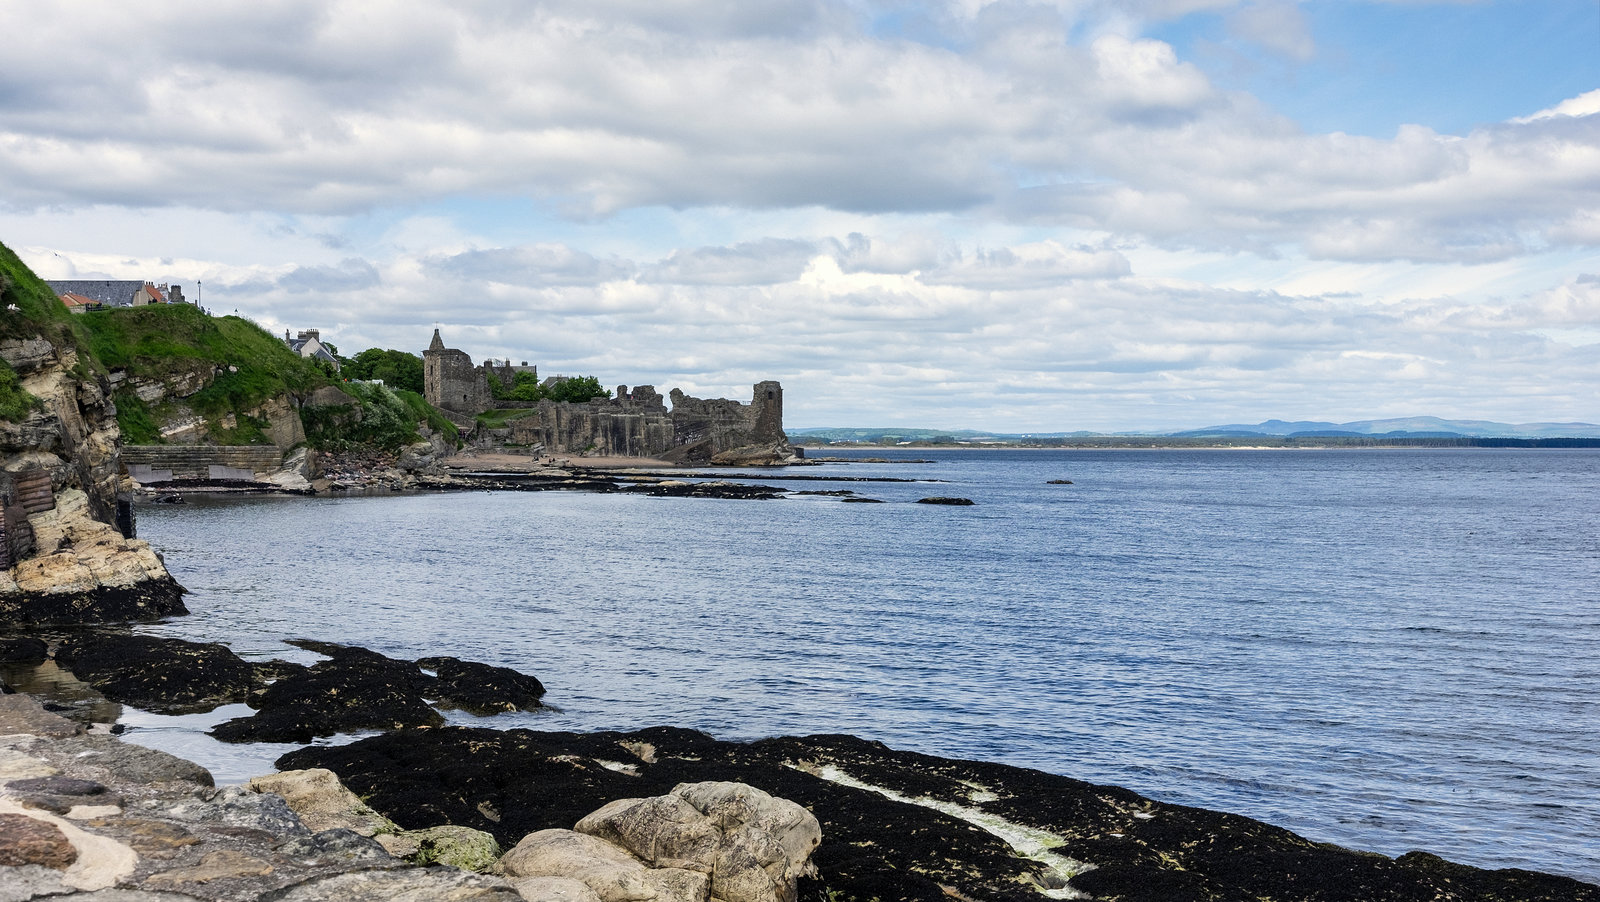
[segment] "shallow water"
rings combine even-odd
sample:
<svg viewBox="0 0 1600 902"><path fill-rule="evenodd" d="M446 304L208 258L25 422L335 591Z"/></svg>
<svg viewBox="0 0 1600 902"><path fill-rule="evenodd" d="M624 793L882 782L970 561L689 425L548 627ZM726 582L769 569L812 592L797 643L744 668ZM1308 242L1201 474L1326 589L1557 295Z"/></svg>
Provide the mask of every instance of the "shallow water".
<svg viewBox="0 0 1600 902"><path fill-rule="evenodd" d="M780 483L794 489L848 488L894 503L868 506L809 496L762 502L561 493L484 493L313 499L257 497L140 508L138 526L188 588L192 616L149 627L151 633L226 642L246 656L309 658L281 640L304 636L360 644L403 658L446 653L537 674L560 710L498 717L490 725L589 730L679 724L729 738L842 731L929 753L1011 763L1128 787L1164 800L1244 813L1319 839L1393 855L1420 847L1480 867L1523 867L1600 880L1600 777L1593 748L1600 726L1600 452L1471 450L915 452L934 464L814 466L798 474L919 476L948 484ZM230 780L266 770L279 749L224 746L197 735L207 718L171 719L128 713L131 737L194 757ZM906 503L928 495L970 496L978 504L962 509Z"/></svg>

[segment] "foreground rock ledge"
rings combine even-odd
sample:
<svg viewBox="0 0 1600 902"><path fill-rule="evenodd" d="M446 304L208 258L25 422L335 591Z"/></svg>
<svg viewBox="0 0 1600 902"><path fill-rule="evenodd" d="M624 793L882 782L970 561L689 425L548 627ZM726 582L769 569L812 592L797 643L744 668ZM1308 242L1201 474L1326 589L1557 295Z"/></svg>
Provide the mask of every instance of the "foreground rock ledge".
<svg viewBox="0 0 1600 902"><path fill-rule="evenodd" d="M679 784L734 780L803 806L820 820L823 840L812 858L818 874L799 880L799 899L1035 902L1047 898L1091 898L1108 902L1236 902L1262 899L1287 902L1600 902L1600 888L1562 877L1517 870L1486 871L1415 852L1396 859L1320 844L1250 818L1157 802L1126 790L1010 766L953 760L899 751L848 736L781 738L748 743L721 742L693 731L662 727L630 733L582 734L450 727L389 733L344 746L307 748L278 759L280 768L329 767L371 806L403 827L448 823L485 830L507 847L540 830L563 829L614 801L670 794Z"/></svg>

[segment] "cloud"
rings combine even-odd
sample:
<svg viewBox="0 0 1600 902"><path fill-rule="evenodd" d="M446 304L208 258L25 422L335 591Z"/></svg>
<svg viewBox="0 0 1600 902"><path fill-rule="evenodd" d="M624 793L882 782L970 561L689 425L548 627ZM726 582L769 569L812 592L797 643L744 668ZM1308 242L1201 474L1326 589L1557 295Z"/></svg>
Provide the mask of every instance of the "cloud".
<svg viewBox="0 0 1600 902"><path fill-rule="evenodd" d="M818 246L812 242L790 239L769 238L727 247L704 247L674 252L670 257L644 269L640 276L642 282L700 285L765 285L795 281L818 251Z"/></svg>
<svg viewBox="0 0 1600 902"><path fill-rule="evenodd" d="M183 0L155 0L135 7L0 6L0 32L30 35L0 60L0 202L15 211L102 205L346 216L469 195L527 197L581 219L642 208L782 210L823 209L869 214L952 214L1062 228L1093 228L1154 245L1278 253L1287 247L1337 259L1476 260L1596 241L1584 223L1600 213L1594 160L1600 126L1593 92L1525 118L1455 136L1407 126L1389 140L1304 132L1247 96L1223 93L1169 44L1138 35L1140 22L1206 10L1224 14L1233 33L1300 60L1314 51L1299 8L1291 2L943 3L927 13L941 39L916 41L873 30L885 7L819 0L693 3L418 4L374 28L369 7L351 0L238 7Z"/></svg>
<svg viewBox="0 0 1600 902"><path fill-rule="evenodd" d="M381 281L378 269L366 260L347 258L335 266L299 266L277 279L277 285L290 293L303 293L310 292L329 293L365 290L377 286Z"/></svg>
<svg viewBox="0 0 1600 902"><path fill-rule="evenodd" d="M980 249L920 275L918 281L928 285L953 285L976 289L1010 289L1045 287L1069 280L1117 278L1131 274L1130 264L1122 254L1114 250L1064 247L1054 242L1042 242L1015 248Z"/></svg>
<svg viewBox="0 0 1600 902"><path fill-rule="evenodd" d="M636 268L631 262L618 259L602 259L560 244L540 244L515 247L474 250L429 258L424 261L425 267L437 275L466 282L501 283L529 287L576 285L591 285L612 280L631 278Z"/></svg>
<svg viewBox="0 0 1600 902"><path fill-rule="evenodd" d="M1235 37L1256 44L1285 57L1302 62L1307 61L1315 55L1315 45L1304 14L1293 0L1263 0L1246 4L1228 15L1225 21L1228 32Z"/></svg>

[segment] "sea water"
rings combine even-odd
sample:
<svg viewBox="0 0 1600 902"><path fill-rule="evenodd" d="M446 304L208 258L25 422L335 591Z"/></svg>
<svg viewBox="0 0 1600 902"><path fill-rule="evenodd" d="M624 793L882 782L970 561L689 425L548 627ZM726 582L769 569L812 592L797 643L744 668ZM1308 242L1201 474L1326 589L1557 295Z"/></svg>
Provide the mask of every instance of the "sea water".
<svg viewBox="0 0 1600 902"><path fill-rule="evenodd" d="M822 465L768 475L911 478L920 482L777 482L793 490L849 489L887 504L847 504L823 495L759 501L654 498L622 494L483 492L374 497L240 498L140 507L138 527L188 589L192 615L143 628L155 634L226 643L245 656L315 660L282 640L303 637L359 644L402 659L445 654L514 668L540 677L556 710L456 721L574 731L685 725L728 739L841 731L932 754L1010 763L1129 788L1166 801L1237 812L1322 840L1393 855L1420 848L1480 867L1530 867L1600 883L1600 451L1549 450L1105 451L917 451L931 463ZM219 713L172 720L128 711L129 737L197 758L229 780L268 770L280 747L224 746L199 734ZM971 508L910 503L934 495L972 498Z"/></svg>

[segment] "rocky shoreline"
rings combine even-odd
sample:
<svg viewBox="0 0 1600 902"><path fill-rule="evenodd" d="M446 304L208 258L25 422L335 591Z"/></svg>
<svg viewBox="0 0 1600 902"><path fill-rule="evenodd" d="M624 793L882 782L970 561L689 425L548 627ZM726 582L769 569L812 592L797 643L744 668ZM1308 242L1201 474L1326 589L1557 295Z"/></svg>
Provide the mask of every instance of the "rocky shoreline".
<svg viewBox="0 0 1600 902"><path fill-rule="evenodd" d="M231 742L290 737L296 742L360 729L384 731L344 745L308 745L277 759L286 776L263 775L249 787L213 788L204 769L51 714L25 694L0 697L0 821L0 902L73 893L102 899L573 899L633 902L719 899L707 836L682 787L738 784L739 798L787 800L816 819L820 837L804 858L783 858L789 890L767 888L777 900L1127 900L1415 900L1600 902L1600 887L1553 875L1467 867L1418 851L1394 859L1314 842L1249 818L1158 802L1128 791L1022 768L923 755L848 736L781 737L740 744L669 726L629 732L573 733L442 725L436 709L522 710L542 704L543 688L534 676L445 657L406 661L322 641L295 643L326 658L312 665L240 661L225 647L102 630L0 643L0 657L22 663L47 654L112 699L147 710L196 711L242 699L286 733L221 725L212 732ZM701 848L701 866L647 852L669 842ZM127 848L116 866L84 866L108 842ZM597 849L596 831L607 842L648 835L647 846ZM617 806L634 812L600 829L590 817ZM501 853L542 837L508 865ZM552 876L546 862L560 859L568 877ZM328 808L358 817L326 820Z"/></svg>

